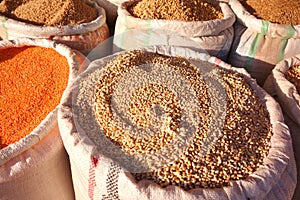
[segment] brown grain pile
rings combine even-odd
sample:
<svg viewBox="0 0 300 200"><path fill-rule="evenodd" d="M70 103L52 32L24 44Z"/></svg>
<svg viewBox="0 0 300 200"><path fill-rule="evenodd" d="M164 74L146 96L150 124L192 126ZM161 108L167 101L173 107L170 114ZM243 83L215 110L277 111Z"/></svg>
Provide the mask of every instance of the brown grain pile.
<svg viewBox="0 0 300 200"><path fill-rule="evenodd" d="M286 76L289 81L295 85L299 94L300 94L300 65L296 65L298 66L293 66L286 72Z"/></svg>
<svg viewBox="0 0 300 200"><path fill-rule="evenodd" d="M298 0L240 0L244 7L252 14L258 18L261 19L267 20L274 23L283 24L300 25L300 1Z"/></svg>
<svg viewBox="0 0 300 200"><path fill-rule="evenodd" d="M3 0L0 4L0 14L21 21L37 25L54 26L76 25L79 24L89 22L97 18L98 14L96 9L84 3L80 0L23 0Z"/></svg>
<svg viewBox="0 0 300 200"><path fill-rule="evenodd" d="M147 20L150 19L159 19L172 20L193 21L205 21L224 18L224 16L219 6L213 5L202 0L141 0L134 4L129 8L129 12L135 17Z"/></svg>
<svg viewBox="0 0 300 200"><path fill-rule="evenodd" d="M148 84L136 90L128 101L133 121L138 125L143 126L148 125L151 120L149 107L154 104L160 104L164 109L167 115L168 127L162 126L160 132L153 136L138 138L134 134L126 132L116 126L115 119L112 113L111 101L116 85L125 74L138 66L145 64L154 64L171 67L171 69L181 74L189 83L196 93L200 116L193 141L187 144L186 148L176 161L152 172L133 174L137 180L146 179L152 180L163 187L170 185L178 185L185 189L200 188L214 188L229 185L231 181L245 178L256 170L263 162L264 157L268 154L272 132L268 111L255 92L247 83L242 75L223 69L217 69L222 78L227 97L225 122L220 136L212 149L205 155L201 155L201 148L205 148L204 141L210 127L212 111L211 106L213 99L209 98L208 91L208 86L200 73L193 64L184 58L178 57L172 57L139 51L133 51L119 56L108 64L106 70L99 80L97 88L95 103L95 113L99 124L108 138L125 152L134 155L153 152L167 144L177 135L182 112L177 96L168 88L158 85ZM128 80L128 85L139 84ZM162 72L161 79L165 79ZM179 80L174 80L175 85Z"/></svg>

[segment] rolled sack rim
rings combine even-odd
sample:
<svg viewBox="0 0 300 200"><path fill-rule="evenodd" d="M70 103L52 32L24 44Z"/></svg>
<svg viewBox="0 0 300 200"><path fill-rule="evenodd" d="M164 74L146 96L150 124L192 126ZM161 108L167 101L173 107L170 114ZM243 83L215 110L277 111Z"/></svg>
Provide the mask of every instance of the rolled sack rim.
<svg viewBox="0 0 300 200"><path fill-rule="evenodd" d="M178 186L169 186L165 188L159 188L167 192L174 187L178 187L185 193L187 192L193 195L201 195L204 191L209 190L210 195L220 195L219 191L221 190L229 197L232 195L242 195L252 197L260 194L253 194L253 189L267 195L277 183L281 180L281 176L290 163L291 157L293 154L291 137L287 125L285 125L281 109L278 103L259 86L253 78L243 69L239 68L235 68L217 58L204 53L194 53L193 50L185 48L186 49L181 48L182 51L178 51L178 47L170 46L155 46L141 49L151 52L158 53L163 53L170 56L170 55L177 56L176 54L183 55L180 52L184 51L187 56L209 62L234 72L237 72L244 75L246 81L252 88L256 90L259 97L268 109L273 132L270 143L273 144L270 148L268 156L265 157L262 165L254 172L244 179L232 181L232 186L224 187L220 189L214 190L199 188L186 191ZM87 71L79 76L75 82L71 86L69 91L64 95L63 102L58 114L59 116L59 126L69 130L62 134L67 151L73 152L74 148L80 148L82 153L84 156L93 157L102 157L98 149L96 144L83 133L79 131L74 123L74 117L72 111L72 94L80 82L81 78L86 76L107 64L111 60L110 59L123 52L120 52L110 56L100 59L101 66L97 66L89 67ZM144 188L153 185L159 186L152 181L146 180L135 182L131 174L128 174L126 169L122 167L121 173L125 172L132 183L138 187ZM262 180L263 179L267 180L268 184L263 188L261 188ZM239 191L233 194L231 191L235 189ZM69 155L76 157L77 161L79 159L78 155ZM277 111L275 112L270 112L270 108ZM285 148L286 152L281 151Z"/></svg>
<svg viewBox="0 0 300 200"><path fill-rule="evenodd" d="M272 71L272 78L279 101L282 103L282 107L289 110L287 111L285 110L286 114L290 116L296 123L300 125L300 95L297 90L296 86L292 83L286 78L285 74L289 68L296 65L300 65L300 54L295 55L289 58L285 59L278 63Z"/></svg>
<svg viewBox="0 0 300 200"><path fill-rule="evenodd" d="M266 194L272 189L272 185L274 187L281 178L281 174L286 170L288 163L289 165L290 156L293 156L293 151L291 147L292 143L290 134L287 125L285 125L283 115L280 107L278 103L258 85L257 86L256 80L253 79L245 69L241 68L235 68L228 64L213 56L205 56L204 53L196 53L197 57L209 62L217 65L225 69L242 74L251 88L256 90L263 104L265 104L269 113L270 117L270 121L272 125L272 135L270 143L274 145L276 139L276 145L271 146L268 156L264 158L263 165L259 166L257 170L244 179L237 180L231 181L232 185L221 188L216 190L212 189L208 189L198 188L187 191L182 190L189 193L197 195L201 191L209 190L211 194L215 192L216 196L221 189L226 194L230 196L230 190L233 190L238 187L242 194L249 197L253 195L252 192L254 186L257 190L261 190L259 183L261 179L265 179L272 180L274 185L268 184L268 191L262 191ZM159 46L157 47L150 47L150 52L163 53L170 56L175 54L172 53L176 48L166 46L167 52L163 47ZM139 186L144 187L146 185L150 185L157 184L152 181L148 180L142 180L142 182L135 183ZM270 106L272 109L276 109L276 113L270 111ZM288 151L284 154L281 149L287 149ZM179 186L167 186L166 188L171 188ZM193 53L190 54L188 50L187 55L192 55ZM165 188L161 188L159 189L164 190ZM128 177L130 175L127 173ZM280 152L280 155L277 153ZM277 140L281 140L280 142Z"/></svg>
<svg viewBox="0 0 300 200"><path fill-rule="evenodd" d="M5 35L1 37L4 39L10 39L9 32L16 32L20 37L41 38L49 38L52 36L56 36L73 35L82 34L93 31L102 26L106 24L106 15L105 10L101 7L95 2L92 2L92 6L97 9L98 13L98 17L94 20L90 22L82 23L78 25L55 26L41 26L28 23L17 20L1 15L0 16L0 30L3 29ZM16 38L11 38L14 39Z"/></svg>
<svg viewBox="0 0 300 200"><path fill-rule="evenodd" d="M132 16L127 9L130 6L136 2L134 1L126 1L121 4L118 8L118 19L124 21L126 24L126 28L131 29L136 29L136 27L132 27L131 28L131 24L135 26L138 24L144 24L147 29L150 23L151 29L166 29L166 27L171 31L181 32L184 35L187 31L189 36L195 37L206 36L211 36L220 34L223 31L233 26L234 22L235 22L236 18L232 10L227 3L219 2L216 3L220 6L224 16L222 19L216 19L205 21L190 21L174 20L156 19L150 20L146 20Z"/></svg>
<svg viewBox="0 0 300 200"><path fill-rule="evenodd" d="M300 25L295 25L283 24L273 23L267 20L260 19L249 13L246 9L239 1L240 0L229 0L229 4L237 18L237 21L246 27L256 32L261 34L284 39L289 39L291 38L300 39Z"/></svg>
<svg viewBox="0 0 300 200"><path fill-rule="evenodd" d="M55 109L49 113L46 118L42 120L40 124L36 127L27 135L25 137L14 143L9 145L2 149L0 149L0 166L4 164L14 157L19 155L23 152L29 149L38 143L50 133L58 124L57 119L57 113L60 102ZM80 64L77 58L75 51L65 45L49 40L45 39L37 39L21 38L14 40L6 40L0 41L0 49L15 48L27 46L35 46L54 49L58 53L66 58L68 63L70 72L69 73L68 82L67 86L71 84L77 76L79 72Z"/></svg>

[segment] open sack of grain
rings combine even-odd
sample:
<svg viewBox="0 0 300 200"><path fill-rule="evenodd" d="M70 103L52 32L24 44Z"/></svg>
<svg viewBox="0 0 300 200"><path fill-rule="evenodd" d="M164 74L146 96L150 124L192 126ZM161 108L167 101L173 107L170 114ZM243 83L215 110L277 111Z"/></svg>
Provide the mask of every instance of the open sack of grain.
<svg viewBox="0 0 300 200"><path fill-rule="evenodd" d="M267 80L272 81L278 100L278 101L281 106L283 111L295 122L300 126L300 55L296 55L296 56L286 59L276 65L272 72L271 78Z"/></svg>
<svg viewBox="0 0 300 200"><path fill-rule="evenodd" d="M300 15L299 11L300 1L296 0L283 1L281 0L229 0L229 4L237 17L237 22L234 26L235 31L234 35L234 39L228 61L232 65L245 68L258 83L262 86L276 64L282 60L289 57L300 53L300 49L298 47L300 43Z"/></svg>
<svg viewBox="0 0 300 200"><path fill-rule="evenodd" d="M156 46L138 50L122 52L92 62L88 69L65 91L59 111L59 125L63 141L70 158L75 194L77 199L198 199L291 199L296 183L296 174L295 163L289 130L284 123L280 107L243 69L236 69L214 57L185 48L166 46Z"/></svg>
<svg viewBox="0 0 300 200"><path fill-rule="evenodd" d="M202 53L204 49L210 54L215 56L223 60L226 60L230 49L233 38L233 25L235 17L229 6L225 3L220 3L216 2L212 3L202 0L190 1L192 0L176 0L166 1L160 0L156 1L152 0L142 0L138 1L130 1L122 3L118 10L118 17L116 23L114 38L114 52L121 50L130 50L143 47L157 45L170 45L187 47L197 49Z"/></svg>
<svg viewBox="0 0 300 200"><path fill-rule="evenodd" d="M285 115L285 120L289 128L292 135L294 150L295 148L295 156L297 163L297 168L300 169L300 148L299 150L300 142L300 55L298 55L288 58L278 63L272 71L272 73L265 83L264 88L270 93L274 95L281 106L283 111ZM298 181L297 190L295 194L294 199L300 199L300 175L298 169Z"/></svg>
<svg viewBox="0 0 300 200"><path fill-rule="evenodd" d="M0 185L0 199L18 199L31 200L50 199L73 200L74 194L69 163L68 156L65 150L59 133L57 121L57 106L59 105L61 96L67 85L71 83L79 73L80 63L83 57L66 46L47 40L19 39L11 41L0 41L0 75L1 79L0 92Z"/></svg>
<svg viewBox="0 0 300 200"><path fill-rule="evenodd" d="M0 21L2 22L0 28L0 38L11 40L23 37L34 38L44 38L53 40L67 45L70 47L80 51L87 55L90 51L109 37L109 31L106 22L106 17L105 10L97 5L97 3L87 0L88 1L74 0L56 0L52 1L44 0L43 1L37 0L13 1L15 0L3 0L0 4Z"/></svg>

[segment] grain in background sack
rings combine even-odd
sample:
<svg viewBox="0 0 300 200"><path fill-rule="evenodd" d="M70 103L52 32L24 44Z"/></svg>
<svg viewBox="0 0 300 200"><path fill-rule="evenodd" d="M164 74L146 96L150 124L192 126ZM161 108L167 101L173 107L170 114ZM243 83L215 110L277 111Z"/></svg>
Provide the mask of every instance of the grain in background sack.
<svg viewBox="0 0 300 200"><path fill-rule="evenodd" d="M96 2L84 1L96 8L98 12L98 17L94 20L88 23L83 23L78 25L60 26L41 26L35 25L28 23L23 22L0 15L0 21L2 22L0 28L0 37L7 40L13 40L19 38L25 37L30 38L41 38L54 40L54 41L65 44L74 49L79 50L82 54L87 54L98 45L100 44L109 37L109 31L108 27L106 23L106 17L105 10L97 5Z"/></svg>
<svg viewBox="0 0 300 200"><path fill-rule="evenodd" d="M214 57L204 54L197 53L187 49L175 47L150 47L143 49L151 52L155 52L163 55L176 56L184 56L188 58L193 58L219 65L220 67L243 74L248 84L254 89L265 104L270 116L273 132L271 139L271 147L268 155L264 158L263 163L255 172L243 180L232 181L232 185L220 188L210 189L199 188L186 191L177 186L170 186L163 188L151 181L147 180L136 182L131 174L124 168L107 156L96 141L103 142L94 133L98 134L98 126L95 117L94 111L89 109L94 106L94 97L95 84L99 78L99 74L104 66L119 54L116 54L93 62L85 73L80 76L74 84L66 90L62 100L62 105L59 111L59 126L66 149L70 156L71 167L75 191L76 198L81 199L104 199L108 198L121 199L209 199L289 199L292 197L296 183L296 174L295 163L290 135L287 127L284 123L282 114L279 105L257 85L243 69L236 69ZM80 123L80 119L87 119L88 123ZM83 108L85 112L78 112Z"/></svg>
<svg viewBox="0 0 300 200"><path fill-rule="evenodd" d="M273 23L265 20L259 19L249 13L238 0L230 0L229 4L237 17L237 21L234 26L234 38L228 60L229 63L236 67L244 67L250 74L262 86L276 64L285 58L298 54L300 51L298 47L300 43L300 25L285 25Z"/></svg>
<svg viewBox="0 0 300 200"><path fill-rule="evenodd" d="M24 137L18 141L3 148L0 143L0 200L17 199L31 200L50 199L74 200L74 192L71 177L68 156L64 148L59 131L57 123L57 107L40 122L40 124ZM40 47L53 49L67 60L69 67L68 84L70 84L77 75L82 57L69 48L64 45L56 43L52 41L46 40L19 39L17 40L0 42L0 49L5 50L11 48L21 48L27 46ZM20 69L21 74L25 76L29 74L24 70ZM1 88L1 92L5 92L7 88ZM31 69L34 71L34 64ZM21 127L22 122L19 122Z"/></svg>
<svg viewBox="0 0 300 200"><path fill-rule="evenodd" d="M133 16L128 12L128 8L135 3L129 1L121 4L118 9L118 17L116 23L114 38L114 51L116 52L121 49L128 50L156 45L170 45L187 47L197 49L202 52L205 50L210 54L226 61L230 49L233 38L233 28L232 26L235 20L235 16L228 5L224 3L217 3L221 8L224 15L223 19L218 19L206 21L189 21L189 22L177 20L164 20L160 19L148 20L144 20Z"/></svg>
<svg viewBox="0 0 300 200"><path fill-rule="evenodd" d="M299 54L292 57L286 59L277 64L273 70L272 69L272 73L268 79L269 83L266 83L266 85L272 85L274 89L275 94L277 95L278 101L281 106L283 111L296 123L300 126L300 95L297 90L296 86L294 84L287 80L286 76L286 72L293 66L300 65L300 56Z"/></svg>
<svg viewBox="0 0 300 200"><path fill-rule="evenodd" d="M264 85L264 89L273 96L274 96L281 106L285 117L285 121L289 128L291 133L293 144L295 157L297 165L297 187L293 199L299 199L300 195L300 151L299 147L300 143L300 95L297 90L296 86L287 79L286 73L292 66L296 66L300 64L300 55L297 55L286 59L278 63L272 71L272 72L267 79Z"/></svg>

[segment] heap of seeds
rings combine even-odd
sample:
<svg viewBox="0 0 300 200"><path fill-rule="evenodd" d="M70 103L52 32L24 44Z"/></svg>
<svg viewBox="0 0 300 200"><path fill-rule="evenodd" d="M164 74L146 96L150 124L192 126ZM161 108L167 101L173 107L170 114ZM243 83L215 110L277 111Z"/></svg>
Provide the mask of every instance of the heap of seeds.
<svg viewBox="0 0 300 200"><path fill-rule="evenodd" d="M240 0L244 7L252 14L258 18L270 21L271 22L280 24L284 24L299 25L300 23L300 1L298 0Z"/></svg>
<svg viewBox="0 0 300 200"><path fill-rule="evenodd" d="M256 170L263 162L264 157L268 154L272 132L268 111L255 92L246 82L243 75L219 68L217 69L223 79L223 85L227 94L225 123L220 136L212 149L205 155L201 155L201 149L210 127L212 113L211 102L208 91L208 86L195 66L183 57L172 57L141 51L132 51L121 55L109 63L104 74L100 77L97 87L95 103L95 113L99 124L103 129L105 135L125 152L131 155L154 152L170 142L178 133L178 128L182 114L180 105L175 94L163 86L149 84L136 90L128 101L133 121L142 127L150 123L152 118L148 116L150 106L159 102L164 109L170 122L168 127L163 127L156 135L143 138L137 138L116 126L115 119L112 113L111 100L117 84L126 73L140 65L149 64L155 64L167 67L179 73L187 80L196 93L200 116L193 141L189 143L177 160L157 170L150 172L133 174L137 180L146 179L152 180L163 187L170 185L177 185L187 190L194 188L213 188L229 185L231 181L245 178ZM129 85L135 83L128 81ZM178 80L173 80L175 85ZM166 78L162 75L161 80ZM126 87L123 92L126 93Z"/></svg>
<svg viewBox="0 0 300 200"><path fill-rule="evenodd" d="M300 65L298 65L290 67L288 71L286 73L286 77L289 81L295 85L299 94L300 94Z"/></svg>
<svg viewBox="0 0 300 200"><path fill-rule="evenodd" d="M53 1L45 0L3 0L0 4L0 14L21 21L37 25L53 26L57 26L74 25L89 22L97 18L98 14L96 9L86 4L80 0L51 0Z"/></svg>
<svg viewBox="0 0 300 200"><path fill-rule="evenodd" d="M141 0L134 4L129 8L129 12L135 17L147 20L150 19L159 19L172 20L193 21L205 21L224 18L224 16L219 6L213 5L203 0Z"/></svg>
<svg viewBox="0 0 300 200"><path fill-rule="evenodd" d="M27 135L40 124L43 119L59 104L61 96L68 82L69 66L66 58L55 51L56 50L39 47L23 47L21 48L12 48L0 50L0 79L1 77L0 91L0 149L18 141Z"/></svg>
<svg viewBox="0 0 300 200"><path fill-rule="evenodd" d="M205 121L205 119L210 117L209 101L206 86L200 74L196 74L196 71L186 62L179 58L169 58L164 56L136 51L122 55L108 64L106 74L100 81L97 87L96 112L98 122L104 130L106 130L105 134L125 151L133 154L136 153L147 153L153 150L156 150L167 143L172 140L176 133L181 111L177 97L166 88L162 86L154 84L148 85L137 90L133 95L129 104L129 108L133 119L140 127L144 127L151 121L150 116L146 116L152 104L159 104L167 111L167 115L171 117L169 126L153 137L141 139L136 139L136 136L128 135L114 125L114 117L111 111L111 102L110 100L115 86L125 73L132 69L136 66L140 66L144 64L158 64L171 66L175 70L181 73L186 78L190 77L199 81L194 81L194 88L200 100L201 105L199 104L200 110L203 114L203 119L200 126L204 128L199 131L199 135L205 135L205 129L208 129L209 121Z"/></svg>

